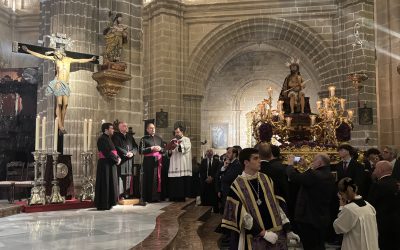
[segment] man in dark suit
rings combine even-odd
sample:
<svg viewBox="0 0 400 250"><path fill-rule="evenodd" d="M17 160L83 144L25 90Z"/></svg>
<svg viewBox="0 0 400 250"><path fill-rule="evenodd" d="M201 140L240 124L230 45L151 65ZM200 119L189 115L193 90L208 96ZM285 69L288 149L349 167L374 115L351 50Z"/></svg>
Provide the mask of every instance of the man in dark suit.
<svg viewBox="0 0 400 250"><path fill-rule="evenodd" d="M335 181L330 171L330 160L328 155L324 154L317 154L314 158L311 168L303 173L298 172L293 166L294 164L294 156L289 156L288 162L287 173L290 181L299 184L300 188L297 199L295 210L295 220L297 224L299 234L305 250L316 250L325 249L325 242L326 234L330 221L330 204L332 200L332 196L335 190ZM298 164L305 166L306 164L302 158Z"/></svg>
<svg viewBox="0 0 400 250"><path fill-rule="evenodd" d="M213 149L208 149L206 153L206 157L202 160L199 171L200 176L201 192L200 197L201 195L201 204L204 206L212 206L215 213L218 213L217 193L215 187L215 180L218 169L220 165L219 159L214 157Z"/></svg>
<svg viewBox="0 0 400 250"><path fill-rule="evenodd" d="M236 178L236 177L242 173L243 169L238 159L239 151L236 147L231 147L227 149L226 157L226 161L223 166L225 169L224 173L221 177L221 188L219 196L220 196L222 205L222 209L224 209L227 196L229 192L230 188L231 185Z"/></svg>
<svg viewBox="0 0 400 250"><path fill-rule="evenodd" d="M397 151L395 148L387 146L385 146L382 152L382 156L383 160L390 162L393 170L392 172L392 176L396 179L400 181L400 159L397 159Z"/></svg>
<svg viewBox="0 0 400 250"><path fill-rule="evenodd" d="M282 163L282 160L274 157L272 153L272 147L277 147L266 143L260 143L258 147L260 159L261 159L260 163L261 167L260 172L261 172L269 176L272 180L274 184L274 187L279 197L282 197L285 202L288 201L289 193L289 185L285 167Z"/></svg>
<svg viewBox="0 0 400 250"><path fill-rule="evenodd" d="M358 187L359 192L358 192L361 196L366 197L368 193L367 180L367 174L364 170L364 166L358 162L356 157L353 157L357 154L355 149L351 145L347 144L341 144L338 148L338 153L341 160L335 167L334 165L332 171L336 171L337 175L337 182L345 177L350 177L355 183Z"/></svg>
<svg viewBox="0 0 400 250"><path fill-rule="evenodd" d="M379 246L381 250L387 250L398 249L399 244L397 239L400 235L400 193L398 187L398 182L395 178L391 176L392 172L392 167L390 162L386 161L379 161L376 165L373 175L377 180L372 186L367 200L373 205L376 210L376 215L379 237Z"/></svg>

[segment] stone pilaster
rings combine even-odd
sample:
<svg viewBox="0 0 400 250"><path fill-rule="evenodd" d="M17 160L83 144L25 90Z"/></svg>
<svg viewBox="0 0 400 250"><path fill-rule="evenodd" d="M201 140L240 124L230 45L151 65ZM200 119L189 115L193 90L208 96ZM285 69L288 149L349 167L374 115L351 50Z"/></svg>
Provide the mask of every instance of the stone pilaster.
<svg viewBox="0 0 400 250"><path fill-rule="evenodd" d="M143 17L144 21L144 50L147 51L144 60L145 73L144 78L144 89L146 98L149 102L149 118L155 118L156 113L163 109L163 111L168 112L169 123L169 128L160 128L156 131L166 140L171 139L174 124L177 120L192 123L192 121L185 120L183 113L183 99L182 95L183 85L183 66L185 62L184 56L185 45L183 12L185 7L179 1L169 0L160 0L148 4L144 9Z"/></svg>
<svg viewBox="0 0 400 250"><path fill-rule="evenodd" d="M108 1L104 0L100 1L96 0L77 1L43 0L41 4L42 21L41 26L41 36L59 32L66 34L75 40L73 51L101 55L104 42L102 35L104 29L109 22L108 14L110 10L121 13L123 17L123 24L127 25L129 38L123 53L123 60L128 66L126 72L132 76L132 80L127 82L116 98L108 99L100 95L96 88L97 84L92 78L92 74L97 70L93 64L76 64L71 68L70 82L71 94L65 120L65 127L68 132L64 137L64 154L71 154L75 185L80 185L80 180L82 176L82 167L80 163L79 156L83 149L83 118L93 119L93 132L90 139L92 147L89 149L97 153L96 140L100 133L101 119L111 122L117 119L126 121L137 132L137 136L141 136L142 126L142 93L141 58L141 16L142 0L131 1L117 0ZM47 130L52 131L54 115L54 97L44 97L44 91L49 81L54 78L54 65L50 62L44 62L42 66L43 76L43 85L38 88L38 112L48 117ZM52 135L47 138L48 145L51 145ZM96 157L93 164L96 166Z"/></svg>
<svg viewBox="0 0 400 250"><path fill-rule="evenodd" d="M375 0L376 7L375 14L376 27L377 63L377 79L378 105L379 145L392 145L400 149L400 98L400 86L399 88L400 76L396 69L399 63L398 55L400 54L400 39L398 35L400 32L400 2L395 0Z"/></svg>
<svg viewBox="0 0 400 250"><path fill-rule="evenodd" d="M351 144L358 147L366 148L378 145L377 122L376 84L375 73L375 37L373 23L374 3L370 0L342 0L338 2L338 13L337 17L334 21L334 32L335 36L334 43L334 48L338 64L338 70L341 77L341 84L336 85L340 89L337 93L348 100L346 108L355 110L354 127ZM360 125L358 121L358 107L364 107L364 103L373 109L373 125ZM361 83L362 85L358 95L356 90L353 88L352 83L347 77L348 74L354 72L365 71L369 79ZM354 34L354 28L357 22L359 25L359 29L360 38L363 42L363 49L357 44L353 53L353 44L356 42ZM370 140L367 145L365 142L367 136Z"/></svg>

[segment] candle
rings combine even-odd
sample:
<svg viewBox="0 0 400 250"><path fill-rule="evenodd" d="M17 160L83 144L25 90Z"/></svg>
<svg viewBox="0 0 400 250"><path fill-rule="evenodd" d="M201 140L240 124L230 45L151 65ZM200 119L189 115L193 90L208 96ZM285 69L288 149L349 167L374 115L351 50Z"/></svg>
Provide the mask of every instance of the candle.
<svg viewBox="0 0 400 250"><path fill-rule="evenodd" d="M35 151L38 151L40 146L39 138L40 134L40 117L39 114L36 118L35 129Z"/></svg>
<svg viewBox="0 0 400 250"><path fill-rule="evenodd" d="M348 118L350 121L353 117L353 113L354 114L352 110L348 110L347 112L348 116Z"/></svg>
<svg viewBox="0 0 400 250"><path fill-rule="evenodd" d="M331 97L334 97L335 95L335 86L330 86L328 89Z"/></svg>
<svg viewBox="0 0 400 250"><path fill-rule="evenodd" d="M286 117L286 119L287 127L291 127L291 122L292 118L290 117Z"/></svg>
<svg viewBox="0 0 400 250"><path fill-rule="evenodd" d="M83 151L86 152L87 152L87 131L88 133L87 129L88 123L87 119L84 119L83 128Z"/></svg>
<svg viewBox="0 0 400 250"><path fill-rule="evenodd" d="M329 99L328 98L324 98L323 100L324 104L324 108L327 109L328 109L329 105Z"/></svg>
<svg viewBox="0 0 400 250"><path fill-rule="evenodd" d="M284 118L284 113L282 110L279 114L280 121L281 119L283 122Z"/></svg>
<svg viewBox="0 0 400 250"><path fill-rule="evenodd" d="M342 110L346 109L345 108L345 105L346 99L341 98L340 101L340 105Z"/></svg>
<svg viewBox="0 0 400 250"><path fill-rule="evenodd" d="M46 151L46 117L43 117L42 120L42 151Z"/></svg>
<svg viewBox="0 0 400 250"><path fill-rule="evenodd" d="M269 97L271 97L273 92L272 87L269 87L268 90Z"/></svg>
<svg viewBox="0 0 400 250"><path fill-rule="evenodd" d="M88 150L92 149L91 148L91 142L92 126L92 119L89 119L88 126L88 140L87 138L88 142Z"/></svg>
<svg viewBox="0 0 400 250"><path fill-rule="evenodd" d="M321 107L321 103L323 103L321 101L317 101L316 103L318 111Z"/></svg>
<svg viewBox="0 0 400 250"><path fill-rule="evenodd" d="M259 113L262 114L266 113L265 112L265 107L263 103L259 103L261 104L258 104Z"/></svg>
<svg viewBox="0 0 400 250"><path fill-rule="evenodd" d="M57 116L54 121L54 127L53 142L53 151L56 152L57 152L58 138L58 122L59 118Z"/></svg>
<svg viewBox="0 0 400 250"><path fill-rule="evenodd" d="M333 111L332 110L328 110L327 113L327 117L328 119L332 119L333 115Z"/></svg>
<svg viewBox="0 0 400 250"><path fill-rule="evenodd" d="M281 111L283 110L283 105L284 101L280 100L278 102L278 108L279 106L278 110Z"/></svg>
<svg viewBox="0 0 400 250"><path fill-rule="evenodd" d="M316 115L310 115L311 122L311 126L314 126L315 124L316 119Z"/></svg>

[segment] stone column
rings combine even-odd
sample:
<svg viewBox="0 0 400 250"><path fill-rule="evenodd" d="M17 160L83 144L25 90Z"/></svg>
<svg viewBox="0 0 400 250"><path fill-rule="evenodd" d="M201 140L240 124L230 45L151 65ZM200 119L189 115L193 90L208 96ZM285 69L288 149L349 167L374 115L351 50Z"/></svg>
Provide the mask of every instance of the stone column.
<svg viewBox="0 0 400 250"><path fill-rule="evenodd" d="M377 136L376 98L375 67L375 54L374 50L375 38L372 22L373 22L374 5L373 1L369 0L356 1L352 0L340 0L338 3L338 14L337 18L334 22L336 25L333 32L337 34L335 48L337 54L338 64L342 68L339 68L339 73L342 77L342 84L338 86L340 90L338 93L348 101L346 108L354 110L354 126L351 144L364 149L377 145L378 134ZM350 72L365 70L369 79L361 83L362 87L359 92L359 96L357 96L357 91L353 88L352 83L347 77ZM364 103L373 109L373 125L360 125L358 121L358 107L364 107ZM364 55L361 48L358 44L353 52L353 48L352 44L355 43L354 31L354 27L356 23L360 24L359 32L364 44L363 45ZM367 145L365 142L367 137L370 139Z"/></svg>
<svg viewBox="0 0 400 250"><path fill-rule="evenodd" d="M193 121L185 120L183 113L184 103L182 94L183 86L183 72L185 61L184 56L185 46L183 13L185 8L180 1L170 0L161 0L152 2L145 7L143 11L144 41L144 73L144 85L145 97L149 104L149 118L155 118L156 113L163 109L163 111L168 112L168 128L158 128L157 133L161 135L165 140L171 140L174 123L177 121L183 121L189 124L194 124Z"/></svg>
<svg viewBox="0 0 400 250"><path fill-rule="evenodd" d="M65 127L68 132L64 137L64 154L72 154L72 161L75 185L79 186L83 172L79 156L83 149L83 118L93 119L93 132L90 138L93 146L89 149L97 154L96 141L100 133L101 119L111 122L117 119L126 121L137 132L136 136L140 137L142 129L142 93L141 58L141 14L142 0L125 1L121 0L92 0L78 1L44 0L41 3L41 14L42 18L41 31L41 36L59 32L64 33L75 41L72 51L101 55L104 44L104 40L102 36L103 30L109 22L108 14L109 10L122 13L123 17L123 23L128 26L128 42L125 46L122 60L128 64L126 72L132 76L132 80L129 81L115 98L109 99L100 95L96 88L97 84L92 78L92 74L97 70L93 64L76 64L71 68L70 81L71 94L65 120ZM52 131L54 116L54 96L46 97L44 91L49 81L54 78L54 63L45 61L42 66L43 76L43 85L38 88L38 112L48 117L47 131ZM52 136L48 135L48 145L51 145ZM92 161L96 167L96 156ZM94 166L93 172L94 176L96 169Z"/></svg>
<svg viewBox="0 0 400 250"><path fill-rule="evenodd" d="M375 11L376 32L377 80L379 132L379 146L392 145L400 149L400 89L399 84L400 80L400 76L397 69L400 60L400 39L398 35L400 32L400 2L395 0L376 0L375 3L376 10Z"/></svg>

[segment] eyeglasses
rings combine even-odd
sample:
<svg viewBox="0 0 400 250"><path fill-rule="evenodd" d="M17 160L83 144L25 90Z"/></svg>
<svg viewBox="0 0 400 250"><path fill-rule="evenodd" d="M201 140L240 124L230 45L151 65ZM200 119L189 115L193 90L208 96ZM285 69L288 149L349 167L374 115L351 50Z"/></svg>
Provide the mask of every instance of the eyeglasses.
<svg viewBox="0 0 400 250"><path fill-rule="evenodd" d="M383 151L383 153L391 153L388 151Z"/></svg>

